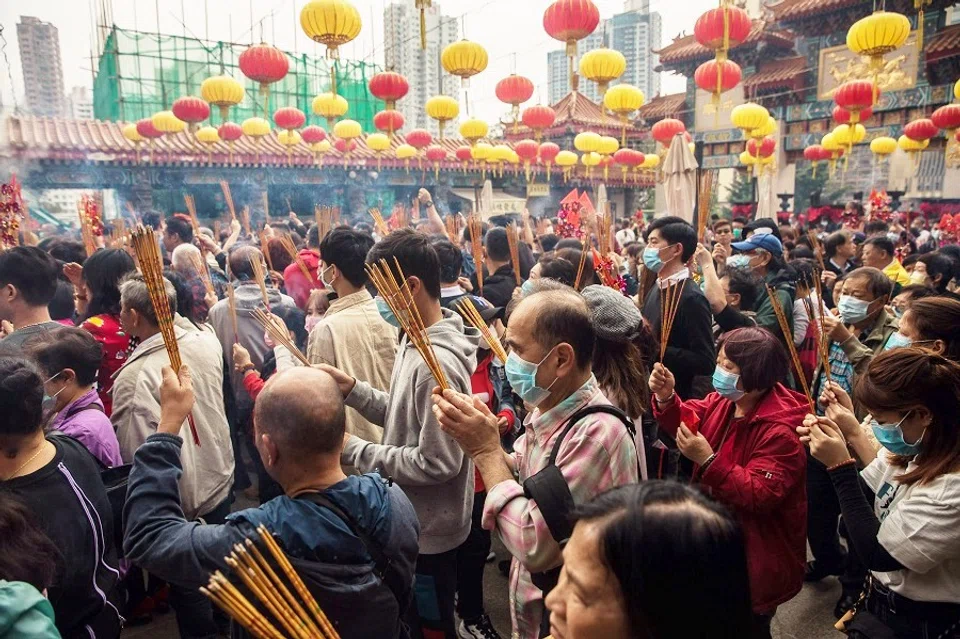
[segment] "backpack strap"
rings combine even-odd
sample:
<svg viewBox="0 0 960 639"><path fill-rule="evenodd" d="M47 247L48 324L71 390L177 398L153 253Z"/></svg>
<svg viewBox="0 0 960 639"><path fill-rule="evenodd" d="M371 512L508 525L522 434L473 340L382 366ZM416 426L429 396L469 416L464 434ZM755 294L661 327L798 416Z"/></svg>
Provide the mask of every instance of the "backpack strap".
<svg viewBox="0 0 960 639"><path fill-rule="evenodd" d="M401 616L403 615L409 602L410 587L405 582L398 569L384 551L383 546L357 525L353 518L324 494L320 492L311 492L299 495L297 498L305 499L329 510L342 520L361 542L374 561L374 572L377 576L388 588L397 601Z"/></svg>

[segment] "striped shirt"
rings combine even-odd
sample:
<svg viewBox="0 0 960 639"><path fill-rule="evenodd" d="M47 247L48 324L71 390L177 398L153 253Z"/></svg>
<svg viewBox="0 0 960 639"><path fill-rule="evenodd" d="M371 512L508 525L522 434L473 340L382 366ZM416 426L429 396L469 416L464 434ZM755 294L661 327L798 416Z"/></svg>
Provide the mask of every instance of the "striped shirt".
<svg viewBox="0 0 960 639"><path fill-rule="evenodd" d="M484 505L483 528L496 531L513 557L510 574L510 597L513 638L537 639L543 610L542 591L532 584L530 573L552 569L562 563L561 549L553 538L535 501L525 497L522 482L546 467L556 438L569 417L584 407L611 404L600 390L596 378L592 376L585 384L555 407L543 413L536 409L527 417L525 433L515 444L514 462L520 480L503 482L490 489ZM576 505L584 503L606 490L638 481L638 464L636 450L630 434L620 420L611 415L598 413L580 420L569 433L561 446L556 463L567 482Z"/></svg>

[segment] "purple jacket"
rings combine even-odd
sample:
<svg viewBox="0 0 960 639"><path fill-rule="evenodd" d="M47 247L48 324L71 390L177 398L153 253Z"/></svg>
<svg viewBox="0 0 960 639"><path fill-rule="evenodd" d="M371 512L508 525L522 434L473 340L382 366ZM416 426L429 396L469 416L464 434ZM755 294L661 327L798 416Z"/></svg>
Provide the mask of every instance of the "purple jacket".
<svg viewBox="0 0 960 639"><path fill-rule="evenodd" d="M110 420L104 413L102 403L96 390L90 390L63 408L56 416L51 425L51 429L59 431L81 442L91 454L108 467L114 467L122 464L118 440Z"/></svg>

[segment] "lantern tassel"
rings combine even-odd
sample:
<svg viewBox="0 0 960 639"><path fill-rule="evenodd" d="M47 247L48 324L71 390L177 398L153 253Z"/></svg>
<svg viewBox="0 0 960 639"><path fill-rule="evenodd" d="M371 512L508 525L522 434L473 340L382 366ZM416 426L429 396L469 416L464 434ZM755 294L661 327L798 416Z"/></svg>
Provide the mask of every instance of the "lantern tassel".
<svg viewBox="0 0 960 639"><path fill-rule="evenodd" d="M923 5L926 0L917 0L918 7L917 22L917 49L918 55L922 53L924 36L924 12Z"/></svg>
<svg viewBox="0 0 960 639"><path fill-rule="evenodd" d="M425 8L425 7L421 5L420 10L420 30L421 50L426 50L427 43L426 40Z"/></svg>

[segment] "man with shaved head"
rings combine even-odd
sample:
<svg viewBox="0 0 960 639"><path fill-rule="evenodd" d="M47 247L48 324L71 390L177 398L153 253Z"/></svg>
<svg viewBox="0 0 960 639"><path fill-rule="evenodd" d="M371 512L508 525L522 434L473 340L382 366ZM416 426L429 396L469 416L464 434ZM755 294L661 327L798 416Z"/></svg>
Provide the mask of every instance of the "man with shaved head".
<svg viewBox="0 0 960 639"><path fill-rule="evenodd" d="M401 620L410 603L418 545L419 525L412 505L399 487L375 474L347 477L339 467L345 429L344 404L336 383L327 373L311 368L296 368L274 375L258 397L254 417L255 444L268 474L282 486L284 494L258 507L233 513L222 526L184 520L176 481L183 471L180 456L184 423L194 404L190 370L184 366L178 376L167 366L161 389L161 411L157 433L149 437L135 454L124 512L126 527L124 543L125 556L148 571L178 586L196 588L205 584L213 571L231 572L224 560L235 544L257 537L256 530L261 525L271 532L342 637L403 637Z"/></svg>
<svg viewBox="0 0 960 639"><path fill-rule="evenodd" d="M537 638L548 623L542 599L557 582L562 561L561 545L570 535L568 512L608 489L639 481L639 468L636 448L624 415L616 415L590 369L596 338L591 313L583 297L569 287L551 288L525 296L510 316L506 337L510 353L504 369L510 384L529 409L525 432L515 445L515 454L507 455L501 450L496 416L471 396L449 390L434 394L434 412L444 431L452 435L475 463L488 490L483 512L483 527L496 531L513 556L510 578L513 636ZM560 493L569 488L569 500L546 500Z"/></svg>

